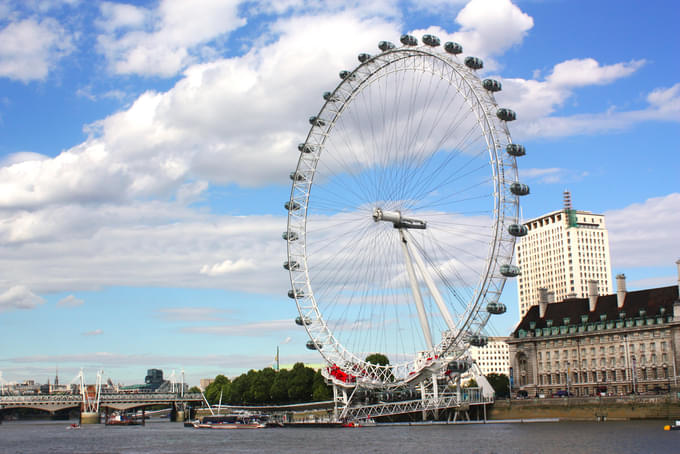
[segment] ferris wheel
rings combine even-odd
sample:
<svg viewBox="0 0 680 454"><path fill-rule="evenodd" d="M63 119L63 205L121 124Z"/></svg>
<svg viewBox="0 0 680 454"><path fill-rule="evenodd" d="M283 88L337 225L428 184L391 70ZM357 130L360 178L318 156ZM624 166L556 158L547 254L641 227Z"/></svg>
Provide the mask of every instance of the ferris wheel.
<svg viewBox="0 0 680 454"><path fill-rule="evenodd" d="M420 45L412 35L402 35L400 47L383 40L376 55L360 54L357 68L339 72L340 82L334 90L324 93L321 110L309 119L311 126L305 141L298 146L300 152L287 203L288 224L283 236L287 243L287 262L291 285L288 296L296 301L299 312L296 323L305 328L310 338L306 346L319 352L329 365L323 374L337 386L391 388L422 380L460 362L470 345L483 346L488 342L483 330L491 315L504 313L506 308L499 300L506 278L518 275L520 270L512 264L515 237L526 235L526 228L518 222L519 197L529 193L529 187L518 182L516 158L525 154L524 146L512 143L506 123L515 119L513 110L498 107L494 95L502 86L494 79L481 80L476 73L484 64L476 57L459 58L463 47L450 41L441 46L439 38L425 34ZM365 359L374 352L388 356L390 364L375 364Z"/></svg>

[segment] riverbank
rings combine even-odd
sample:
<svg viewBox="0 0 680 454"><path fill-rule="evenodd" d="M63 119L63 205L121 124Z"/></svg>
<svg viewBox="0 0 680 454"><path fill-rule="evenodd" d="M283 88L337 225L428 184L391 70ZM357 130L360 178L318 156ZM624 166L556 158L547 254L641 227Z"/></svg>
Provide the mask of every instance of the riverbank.
<svg viewBox="0 0 680 454"><path fill-rule="evenodd" d="M495 420L546 418L558 418L563 421L614 421L654 419L675 420L680 418L680 401L675 394L662 396L626 396L577 398L573 397L537 399L509 400L498 400L487 409L487 419Z"/></svg>

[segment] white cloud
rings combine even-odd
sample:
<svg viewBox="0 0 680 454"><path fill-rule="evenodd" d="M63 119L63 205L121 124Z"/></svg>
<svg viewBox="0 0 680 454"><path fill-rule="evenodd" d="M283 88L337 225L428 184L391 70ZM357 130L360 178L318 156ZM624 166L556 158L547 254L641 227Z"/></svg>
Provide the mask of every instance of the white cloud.
<svg viewBox="0 0 680 454"><path fill-rule="evenodd" d="M645 64L645 60L636 60L626 63L619 63L611 65L602 66L595 60L591 58L568 60L555 65L552 72L546 79L551 85L569 87L573 87L593 85L602 85L610 83L618 79L631 75Z"/></svg>
<svg viewBox="0 0 680 454"><path fill-rule="evenodd" d="M519 173L521 180L529 182L533 180L541 183L548 184L563 183L577 181L588 175L588 171L581 171L579 172L568 169L560 168L520 168Z"/></svg>
<svg viewBox="0 0 680 454"><path fill-rule="evenodd" d="M164 308L159 310L159 314L162 319L169 321L195 322L202 321L213 321L223 319L225 313L229 312L229 311L218 309L211 307L182 307L180 308Z"/></svg>
<svg viewBox="0 0 680 454"><path fill-rule="evenodd" d="M156 9L152 10L136 6L105 3L101 6L102 18L100 24L104 33L98 37L98 45L101 52L106 56L113 71L119 74L138 74L148 76L173 76L193 61L203 45L244 25L246 20L238 16L239 0L201 0L189 2L181 0L161 0Z"/></svg>
<svg viewBox="0 0 680 454"><path fill-rule="evenodd" d="M201 326L187 327L182 329L183 332L231 336L260 336L264 334L270 334L275 331L290 331L293 324L293 320L273 320L261 322L235 325Z"/></svg>
<svg viewBox="0 0 680 454"><path fill-rule="evenodd" d="M39 21L32 18L10 23L4 28L0 30L0 77L6 77L24 82L35 80L44 80L48 75L49 71L53 69L59 59L72 52L74 48L71 35L55 20L49 17Z"/></svg>
<svg viewBox="0 0 680 454"><path fill-rule="evenodd" d="M680 236L678 230L680 223L680 193L673 193L668 195L649 199L642 203L633 204L618 210L613 210L605 212L609 234L612 263L616 268L658 267L671 267L680 256Z"/></svg>
<svg viewBox="0 0 680 454"><path fill-rule="evenodd" d="M103 330L101 329L96 329L94 330L93 330L82 333L83 336L89 336L87 337L94 336L98 336L103 334Z"/></svg>
<svg viewBox="0 0 680 454"><path fill-rule="evenodd" d="M241 259L234 261L227 259L220 263L217 263L211 266L205 265L200 270L201 274L205 274L211 276L249 271L256 269L256 265L252 260L246 259Z"/></svg>
<svg viewBox="0 0 680 454"><path fill-rule="evenodd" d="M72 294L63 298L57 302L57 306L64 307L73 307L80 306L84 304L84 300L77 298L73 295Z"/></svg>
<svg viewBox="0 0 680 454"><path fill-rule="evenodd" d="M33 293L28 287L21 285L15 285L0 294L0 312L15 309L32 309L38 305L45 303L45 299Z"/></svg>

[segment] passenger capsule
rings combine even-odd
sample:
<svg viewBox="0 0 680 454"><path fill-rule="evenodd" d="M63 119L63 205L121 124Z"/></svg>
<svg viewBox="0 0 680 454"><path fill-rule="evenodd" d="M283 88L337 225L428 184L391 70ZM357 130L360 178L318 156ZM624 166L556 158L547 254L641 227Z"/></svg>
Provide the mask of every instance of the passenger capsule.
<svg viewBox="0 0 680 454"><path fill-rule="evenodd" d="M498 302L489 302L486 307L486 311L490 313L491 314L497 315L505 313L507 309L505 305L505 304Z"/></svg>
<svg viewBox="0 0 680 454"><path fill-rule="evenodd" d="M313 145L308 144L304 143L300 143L298 146L298 150L303 153L310 153L314 151L315 151L315 149Z"/></svg>
<svg viewBox="0 0 680 454"><path fill-rule="evenodd" d="M427 34L422 37L423 43L429 46L434 47L439 46L440 44L440 39L436 36L428 34Z"/></svg>
<svg viewBox="0 0 680 454"><path fill-rule="evenodd" d="M306 178L302 173L298 172L291 172L289 176L289 178L293 181L304 181Z"/></svg>
<svg viewBox="0 0 680 454"><path fill-rule="evenodd" d="M296 211L300 209L300 204L296 202L292 202L292 203L289 201L285 203L284 206L287 211Z"/></svg>
<svg viewBox="0 0 680 454"><path fill-rule="evenodd" d="M356 78L354 74L351 73L353 72L346 70L342 70L344 71L340 71L339 75L341 79L346 80L346 79L350 80L354 80Z"/></svg>
<svg viewBox="0 0 680 454"><path fill-rule="evenodd" d="M463 373L470 369L470 362L462 360L455 360L447 363L447 373Z"/></svg>
<svg viewBox="0 0 680 454"><path fill-rule="evenodd" d="M284 240L291 241L295 241L298 239L298 235L296 232L292 231L287 231L282 233L282 237Z"/></svg>
<svg viewBox="0 0 680 454"><path fill-rule="evenodd" d="M514 265L505 264L500 266L500 272L503 276L508 277L515 277L519 275L520 271L519 267L518 267Z"/></svg>
<svg viewBox="0 0 680 454"><path fill-rule="evenodd" d="M311 116L309 119L309 123L314 126L322 127L325 126L325 121L321 119L316 116Z"/></svg>
<svg viewBox="0 0 680 454"><path fill-rule="evenodd" d="M513 156L518 157L524 156L526 154L526 150L524 146L523 145L511 143L506 146L506 151L509 155Z"/></svg>
<svg viewBox="0 0 680 454"><path fill-rule="evenodd" d="M295 261L287 261L283 263L283 268L287 270L298 270L300 267L299 263Z"/></svg>
<svg viewBox="0 0 680 454"><path fill-rule="evenodd" d="M304 293L302 289L293 289L288 291L288 297L292 299L301 298L305 297L304 296Z"/></svg>
<svg viewBox="0 0 680 454"><path fill-rule="evenodd" d="M513 236L518 237L522 237L527 235L528 233L528 229L525 225L521 224L512 224L508 226L508 232Z"/></svg>
<svg viewBox="0 0 680 454"><path fill-rule="evenodd" d="M471 69L476 70L483 68L483 62L480 58L469 56L467 57L466 57L464 61L465 65Z"/></svg>
<svg viewBox="0 0 680 454"><path fill-rule="evenodd" d="M366 53L361 53L358 55L358 59L361 63L365 63L367 61L371 58L371 55Z"/></svg>
<svg viewBox="0 0 680 454"><path fill-rule="evenodd" d="M516 114L513 110L505 108L500 108L496 113L496 114L499 119L507 122L516 120Z"/></svg>
<svg viewBox="0 0 680 454"><path fill-rule="evenodd" d="M483 347L488 344L488 337L483 335L471 335L468 339L469 344L476 347Z"/></svg>
<svg viewBox="0 0 680 454"><path fill-rule="evenodd" d="M510 190L512 194L520 196L524 196L529 194L530 192L529 186L525 184L515 182L510 185Z"/></svg>
<svg viewBox="0 0 680 454"><path fill-rule="evenodd" d="M387 51L395 48L395 45L392 43L388 41L380 41L378 46L381 51Z"/></svg>
<svg viewBox="0 0 680 454"><path fill-rule="evenodd" d="M448 53L455 55L459 54L463 52L463 48L462 47L459 43L453 42L446 42L444 46L445 51Z"/></svg>
<svg viewBox="0 0 680 454"><path fill-rule="evenodd" d="M483 87L487 90L491 92L496 92L501 91L502 87L501 83L499 81L492 79L484 79L482 83Z"/></svg>
<svg viewBox="0 0 680 454"><path fill-rule="evenodd" d="M403 34L400 38L401 43L406 46L417 46L418 44L418 40L414 36L407 34Z"/></svg>
<svg viewBox="0 0 680 454"><path fill-rule="evenodd" d="M312 350L317 350L321 348L322 347L321 345L314 342L315 341L309 340L311 341L307 341L306 346L307 349Z"/></svg>
<svg viewBox="0 0 680 454"><path fill-rule="evenodd" d="M300 326L303 326L311 324L311 320L307 317L303 317L299 316L295 318L295 323Z"/></svg>
<svg viewBox="0 0 680 454"><path fill-rule="evenodd" d="M333 95L333 93L328 91L323 93L323 99L329 102L335 102L339 100L339 98L337 95Z"/></svg>

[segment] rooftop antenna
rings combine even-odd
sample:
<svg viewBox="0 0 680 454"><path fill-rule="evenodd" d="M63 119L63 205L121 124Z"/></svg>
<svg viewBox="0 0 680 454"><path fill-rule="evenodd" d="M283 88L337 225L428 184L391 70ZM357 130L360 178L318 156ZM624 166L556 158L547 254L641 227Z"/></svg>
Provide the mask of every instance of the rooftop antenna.
<svg viewBox="0 0 680 454"><path fill-rule="evenodd" d="M565 189L563 193L563 197L564 207L565 210L570 210L572 209L572 205L571 194L569 190Z"/></svg>

